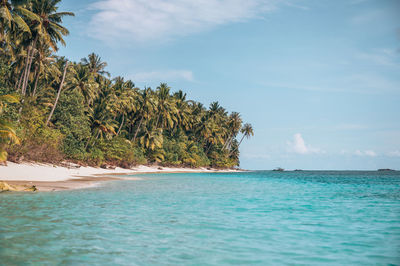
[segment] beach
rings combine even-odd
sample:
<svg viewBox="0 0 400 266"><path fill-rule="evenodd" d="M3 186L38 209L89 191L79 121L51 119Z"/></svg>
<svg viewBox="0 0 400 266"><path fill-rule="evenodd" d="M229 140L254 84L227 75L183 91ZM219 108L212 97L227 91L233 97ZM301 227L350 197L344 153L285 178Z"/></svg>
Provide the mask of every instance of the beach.
<svg viewBox="0 0 400 266"><path fill-rule="evenodd" d="M93 187L105 181L120 180L140 180L140 177L125 177L121 178L122 175L133 175L151 173L189 173L222 172L236 172L240 170L231 169L197 168L172 167L152 166L141 165L128 169L117 167L114 169L107 169L85 166L81 166L73 164L63 165L44 164L28 162L19 163L7 162L7 166L0 166L0 180L20 190L34 186L39 191L56 191L72 189L80 189Z"/></svg>

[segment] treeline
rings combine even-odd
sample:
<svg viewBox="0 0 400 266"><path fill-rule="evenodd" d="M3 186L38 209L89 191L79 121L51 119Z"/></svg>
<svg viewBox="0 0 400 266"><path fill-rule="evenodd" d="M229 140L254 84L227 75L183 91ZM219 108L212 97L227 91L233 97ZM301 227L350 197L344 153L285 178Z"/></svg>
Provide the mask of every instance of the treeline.
<svg viewBox="0 0 400 266"><path fill-rule="evenodd" d="M172 92L166 83L162 83L154 90L150 88L138 89L132 80L126 80L122 77L110 78L110 74L106 71L107 63L102 61L94 52L79 62L71 62L67 59L56 55L59 43L65 44L63 39L69 32L62 24L63 16L73 16L72 12L58 12L59 0L32 0L28 1L0 1L0 161L8 159L13 161L26 160L49 162L59 162L66 160L93 165L109 164L124 167L130 167L136 164L152 163L156 162L165 165L200 167L198 166L231 167L239 165L239 146L243 139L253 135L253 130L250 124L243 124L238 112L229 113L215 101L207 108L201 103L186 99L186 95L183 91ZM240 135L240 141L236 138Z"/></svg>

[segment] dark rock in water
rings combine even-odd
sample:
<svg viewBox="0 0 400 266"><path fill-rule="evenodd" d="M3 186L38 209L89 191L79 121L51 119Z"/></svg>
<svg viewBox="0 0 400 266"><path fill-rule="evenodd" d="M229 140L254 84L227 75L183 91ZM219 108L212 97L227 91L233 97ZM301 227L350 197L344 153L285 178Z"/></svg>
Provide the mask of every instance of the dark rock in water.
<svg viewBox="0 0 400 266"><path fill-rule="evenodd" d="M390 169L379 169L376 171L394 171L396 170Z"/></svg>
<svg viewBox="0 0 400 266"><path fill-rule="evenodd" d="M274 171L278 171L283 172L284 170L284 169L279 167L272 170Z"/></svg>
<svg viewBox="0 0 400 266"><path fill-rule="evenodd" d="M296 169L293 171L304 171L301 169Z"/></svg>

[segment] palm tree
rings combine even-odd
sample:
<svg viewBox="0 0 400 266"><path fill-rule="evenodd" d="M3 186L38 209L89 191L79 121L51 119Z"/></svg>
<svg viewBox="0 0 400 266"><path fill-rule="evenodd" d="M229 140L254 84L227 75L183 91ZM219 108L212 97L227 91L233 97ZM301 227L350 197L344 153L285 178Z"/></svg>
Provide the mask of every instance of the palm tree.
<svg viewBox="0 0 400 266"><path fill-rule="evenodd" d="M50 113L46 122L46 124L47 126L53 114L58 102L61 92L62 89L64 84L65 79L68 66L69 62L67 60L65 63L63 74L63 76L59 87L55 101L52 107L52 109Z"/></svg>
<svg viewBox="0 0 400 266"><path fill-rule="evenodd" d="M139 143L145 148L149 149L151 151L155 150L157 148L161 148L163 143L162 129L160 128L152 130L149 126L146 126L144 131L142 135L139 139Z"/></svg>
<svg viewBox="0 0 400 266"><path fill-rule="evenodd" d="M68 81L67 88L69 90L78 90L84 98L86 106L90 106L93 101L98 95L99 91L98 90L99 85L95 81L92 74L87 66L81 64L77 64L72 70L72 74Z"/></svg>
<svg viewBox="0 0 400 266"><path fill-rule="evenodd" d="M83 58L81 59L81 63L85 66L87 66L94 77L101 75L110 77L110 73L104 70L107 66L107 63L102 61L100 56L94 53L90 53L87 58Z"/></svg>
<svg viewBox="0 0 400 266"><path fill-rule="evenodd" d="M233 111L229 117L229 119L227 125L228 128L227 129L229 132L228 136L225 140L225 144L224 144L223 148L229 149L230 144L234 138L239 132L242 126L242 120L239 113Z"/></svg>
<svg viewBox="0 0 400 266"><path fill-rule="evenodd" d="M183 93L180 89L178 92L174 93L173 97L175 100L176 110L176 114L175 114L177 122L175 125L179 126L185 130L188 130L191 126L189 122L190 113L190 109L186 100L186 93Z"/></svg>
<svg viewBox="0 0 400 266"><path fill-rule="evenodd" d="M113 98L110 103L110 110L117 118L117 116L121 118L120 126L117 132L117 136L120 133L125 121L125 117L128 113L132 112L136 112L137 105L134 103L137 93L137 88L134 88L134 83L130 80L126 82L122 78L118 77L115 79L115 83L113 87Z"/></svg>
<svg viewBox="0 0 400 266"><path fill-rule="evenodd" d="M248 138L250 138L250 136L254 136L254 132L251 124L247 123L242 127L241 132L243 135L240 141L237 146L238 147L234 149L230 152L229 156L233 154L236 151L234 150L238 150L240 145L245 137Z"/></svg>
<svg viewBox="0 0 400 266"><path fill-rule="evenodd" d="M138 96L137 101L138 99L138 108L139 112L137 116L140 119L136 128L134 135L131 142L135 142L137 135L140 130L143 123L144 119L149 119L151 115L155 108L152 98L152 93L151 88L145 88Z"/></svg>
<svg viewBox="0 0 400 266"><path fill-rule="evenodd" d="M55 57L52 54L50 50L48 45L42 44L38 46L36 56L35 64L34 79L34 83L33 90L31 93L32 96L35 96L37 92L37 89L40 78L40 76L44 76L45 72L49 70L51 67L50 63L55 61Z"/></svg>
<svg viewBox="0 0 400 266"><path fill-rule="evenodd" d="M13 24L17 26L21 30L30 34L30 29L24 17L32 18L36 18L36 15L29 10L24 7L26 1L6 0L0 0L0 40L4 40L2 39L5 38L5 31L12 29Z"/></svg>
<svg viewBox="0 0 400 266"><path fill-rule="evenodd" d="M158 111L157 119L155 125L156 128L158 128L160 124L162 129L167 128L172 129L174 125L175 122L177 122L176 115L175 117L176 111L175 102L171 99L170 92L170 87L165 83L161 83L157 88L157 92L156 96L157 102L157 113Z"/></svg>
<svg viewBox="0 0 400 266"><path fill-rule="evenodd" d="M64 16L74 16L74 13L70 12L58 12L58 3L62 0L31 0L28 4L29 9L37 16L30 20L29 26L31 30L30 45L28 48L25 72L21 90L23 95L25 94L34 54L36 53L37 42L41 42L50 46L54 51L58 51L57 43L59 42L65 46L65 42L63 36L69 35L69 31L61 25Z"/></svg>

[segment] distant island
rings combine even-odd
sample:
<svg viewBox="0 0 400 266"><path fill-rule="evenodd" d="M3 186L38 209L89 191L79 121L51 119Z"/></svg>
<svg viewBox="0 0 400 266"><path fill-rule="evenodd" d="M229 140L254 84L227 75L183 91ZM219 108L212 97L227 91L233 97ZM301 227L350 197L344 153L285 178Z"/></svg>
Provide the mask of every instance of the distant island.
<svg viewBox="0 0 400 266"><path fill-rule="evenodd" d="M384 171L396 171L392 169L389 169L385 168L387 169L378 169L377 171L381 172Z"/></svg>
<svg viewBox="0 0 400 266"><path fill-rule="evenodd" d="M282 168L279 167L272 170L273 171L277 171L281 172L286 171Z"/></svg>
<svg viewBox="0 0 400 266"><path fill-rule="evenodd" d="M9 16L3 16L0 23L0 163L9 160L15 162L30 161L56 163L67 161L82 165L129 168L139 164L159 164L163 166L232 168L239 165L239 148L244 138L248 138L254 135L252 125L243 122L239 113L229 112L217 102L212 102L208 108L201 103L187 99L186 94L180 90L173 92L166 83L161 83L156 89L136 87L134 81L119 76L112 78L106 70L107 64L99 55L92 53L77 63L57 54L59 43L66 45L63 37L69 34L68 29L62 26L63 17L75 15L71 12L58 12L59 1L29 1L29 5L22 1L6 2L2 7Z"/></svg>

